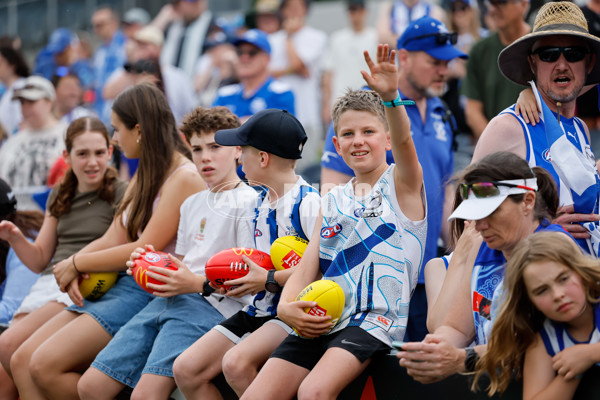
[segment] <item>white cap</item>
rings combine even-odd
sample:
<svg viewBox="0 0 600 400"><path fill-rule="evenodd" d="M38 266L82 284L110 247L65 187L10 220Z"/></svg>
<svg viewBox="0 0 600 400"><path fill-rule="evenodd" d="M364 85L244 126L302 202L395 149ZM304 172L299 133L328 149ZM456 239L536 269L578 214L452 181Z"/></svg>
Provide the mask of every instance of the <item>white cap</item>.
<svg viewBox="0 0 600 400"><path fill-rule="evenodd" d="M468 198L462 201L458 207L454 211L448 219L449 220L457 219L472 220L480 220L492 214L504 201L509 195L518 194L522 194L532 190L537 192L537 178L524 179L504 180L496 182L501 183L523 186L521 187L511 187L501 185L497 186L499 190L499 194L495 196L480 198L476 197L472 190L469 191Z"/></svg>
<svg viewBox="0 0 600 400"><path fill-rule="evenodd" d="M15 90L12 98L13 100L22 98L31 101L35 101L46 98L52 101L56 98L55 90L51 82L45 78L40 76L31 76L26 78L21 86Z"/></svg>
<svg viewBox="0 0 600 400"><path fill-rule="evenodd" d="M133 34L133 39L140 42L154 44L159 47L162 47L164 40L164 33L160 29L152 25L148 25L143 27Z"/></svg>

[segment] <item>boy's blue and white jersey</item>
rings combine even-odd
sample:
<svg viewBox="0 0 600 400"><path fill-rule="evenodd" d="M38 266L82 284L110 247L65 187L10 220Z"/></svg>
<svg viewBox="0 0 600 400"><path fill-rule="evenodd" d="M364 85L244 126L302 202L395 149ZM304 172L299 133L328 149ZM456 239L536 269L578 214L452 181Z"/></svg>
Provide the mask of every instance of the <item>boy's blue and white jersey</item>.
<svg viewBox="0 0 600 400"><path fill-rule="evenodd" d="M549 319L545 320L542 328L539 332L549 355L553 356L568 347L583 343L592 344L600 342L600 303L593 304L594 310L594 320L595 326L588 340L584 342L579 342L572 338L569 334L564 323L557 322ZM596 363L596 365L600 365L600 363Z"/></svg>
<svg viewBox="0 0 600 400"><path fill-rule="evenodd" d="M317 190L311 187L301 176L291 189L286 191L285 195L271 205L268 196L259 195L259 200L255 211L256 215L253 223L255 248L270 254L271 243L279 237L292 235L310 239L320 210L320 196ZM276 309L281 293L274 294L263 290L257 294L252 301L251 305L245 307L244 311L253 316L263 316L276 315ZM294 218L298 223L293 222Z"/></svg>
<svg viewBox="0 0 600 400"><path fill-rule="evenodd" d="M380 178L367 196L358 199L354 194L353 180L343 187L336 187L322 199L323 222L320 237L320 266L323 278L337 282L343 289L346 297L343 314L338 323L330 333L338 331L348 326L359 326L389 346L393 340L403 340L407 321L410 298L417 282L422 263L427 233L426 214L423 220L411 221L400 209L396 195L392 164ZM422 203L426 211L426 198L423 190Z"/></svg>

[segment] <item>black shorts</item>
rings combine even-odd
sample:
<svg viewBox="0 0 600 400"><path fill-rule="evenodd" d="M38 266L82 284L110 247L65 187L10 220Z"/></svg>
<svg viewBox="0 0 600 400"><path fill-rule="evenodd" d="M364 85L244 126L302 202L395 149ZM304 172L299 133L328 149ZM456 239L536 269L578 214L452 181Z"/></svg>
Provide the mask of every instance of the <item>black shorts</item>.
<svg viewBox="0 0 600 400"><path fill-rule="evenodd" d="M218 331L228 338L234 343L239 343L244 338L258 329L271 320L276 323L289 333L291 329L281 321L274 316L258 317L249 315L249 314L243 311L238 311L237 313L214 327Z"/></svg>
<svg viewBox="0 0 600 400"><path fill-rule="evenodd" d="M278 358L288 361L294 364L310 370L316 365L328 348L337 347L346 350L352 354L362 363L380 353L389 353L390 347L365 331L361 327L350 326L332 334L326 335L311 339L301 337L294 335L289 335L271 355L271 357Z"/></svg>

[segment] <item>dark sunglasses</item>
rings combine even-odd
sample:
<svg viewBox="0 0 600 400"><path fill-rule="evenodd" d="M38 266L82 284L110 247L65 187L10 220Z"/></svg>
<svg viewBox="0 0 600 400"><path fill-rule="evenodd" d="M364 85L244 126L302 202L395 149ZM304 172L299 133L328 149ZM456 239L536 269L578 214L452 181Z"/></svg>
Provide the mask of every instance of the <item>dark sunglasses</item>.
<svg viewBox="0 0 600 400"><path fill-rule="evenodd" d="M450 9L451 13L452 11L453 13L466 11L469 7L468 5L464 3L457 2L452 4L451 3Z"/></svg>
<svg viewBox="0 0 600 400"><path fill-rule="evenodd" d="M238 48L237 50L236 48L236 55L237 53L238 57L242 57L243 55L247 55L252 58L256 56L256 55L261 51L257 49L253 49L243 50Z"/></svg>
<svg viewBox="0 0 600 400"><path fill-rule="evenodd" d="M536 54L541 61L549 63L554 62L558 60L562 53L567 61L568 62L577 62L582 61L589 52L589 50L584 47L579 47L542 47L532 52L532 54Z"/></svg>
<svg viewBox="0 0 600 400"><path fill-rule="evenodd" d="M156 63L151 61L145 60L140 60L133 63L127 63L123 66L124 70L128 73L139 74L145 73L152 74L158 74L158 69Z"/></svg>
<svg viewBox="0 0 600 400"><path fill-rule="evenodd" d="M438 32L436 33L423 35L407 39L405 45L411 41L432 37L435 37L436 44L441 46L447 44L445 43L449 43L454 46L457 42L458 35L456 32L448 33L444 33Z"/></svg>
<svg viewBox="0 0 600 400"><path fill-rule="evenodd" d="M486 198L495 196L500 195L500 191L499 186L502 186L514 188L519 188L528 190L535 191L534 189L523 185L512 184L508 183L494 182L478 182L480 183L466 184L460 184L460 194L462 199L465 200L467 199L470 192L474 194L476 198Z"/></svg>
<svg viewBox="0 0 600 400"><path fill-rule="evenodd" d="M489 6L490 5L497 7L505 5L509 3L515 3L521 0L486 0L485 3L485 4Z"/></svg>

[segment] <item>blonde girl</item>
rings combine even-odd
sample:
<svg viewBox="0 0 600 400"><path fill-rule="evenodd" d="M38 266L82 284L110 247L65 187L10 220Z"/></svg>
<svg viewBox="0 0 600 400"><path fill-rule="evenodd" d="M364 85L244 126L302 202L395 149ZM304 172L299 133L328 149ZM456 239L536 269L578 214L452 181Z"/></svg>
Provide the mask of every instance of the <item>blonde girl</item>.
<svg viewBox="0 0 600 400"><path fill-rule="evenodd" d="M504 299L494 323L486 353L478 363L475 383L485 372L490 376L489 394L504 391L515 372L523 377L523 399L542 398L568 399L573 397L579 383L578 377L594 364L600 362L600 313L599 299L600 293L600 261L583 254L577 244L561 232L541 232L530 236L518 245L506 268Z"/></svg>

